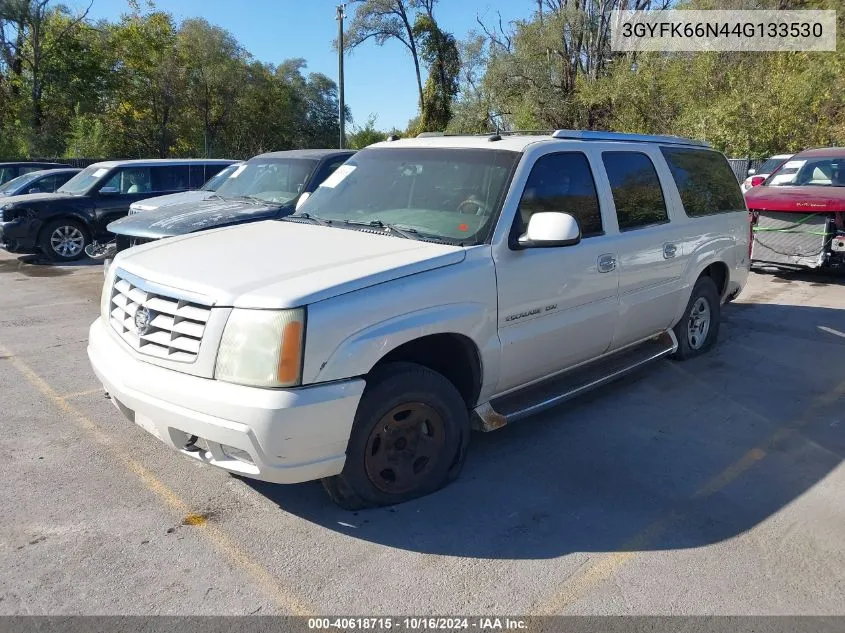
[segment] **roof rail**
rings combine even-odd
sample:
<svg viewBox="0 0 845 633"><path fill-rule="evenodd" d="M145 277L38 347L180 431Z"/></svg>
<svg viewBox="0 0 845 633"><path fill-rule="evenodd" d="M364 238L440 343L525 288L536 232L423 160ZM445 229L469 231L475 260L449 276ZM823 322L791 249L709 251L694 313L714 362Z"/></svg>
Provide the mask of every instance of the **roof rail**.
<svg viewBox="0 0 845 633"><path fill-rule="evenodd" d="M416 138L439 137L446 136L445 132L423 132L418 134Z"/></svg>
<svg viewBox="0 0 845 633"><path fill-rule="evenodd" d="M600 131L578 130L557 130L552 133L552 137L558 139L569 139L589 141L609 141L642 142L692 146L712 148L712 145L708 142L673 136L634 134Z"/></svg>

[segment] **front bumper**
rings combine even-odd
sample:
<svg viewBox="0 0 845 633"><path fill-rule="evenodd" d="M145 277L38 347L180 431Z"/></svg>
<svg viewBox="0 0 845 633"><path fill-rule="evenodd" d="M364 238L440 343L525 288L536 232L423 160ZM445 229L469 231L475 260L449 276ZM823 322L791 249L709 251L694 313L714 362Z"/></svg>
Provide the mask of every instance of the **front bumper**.
<svg viewBox="0 0 845 633"><path fill-rule="evenodd" d="M365 383L360 378L293 389L263 389L243 386L197 377L167 369L142 361L125 350L100 318L90 327L88 353L94 371L115 404L127 417L166 444L188 456L243 476L276 483L298 483L338 474L343 469L346 449L354 417ZM192 435L198 437L200 450L188 450L184 447Z"/></svg>
<svg viewBox="0 0 845 633"><path fill-rule="evenodd" d="M30 226L27 222L20 220L14 220L6 222L0 222L0 246L11 252L22 253L32 253L36 252L35 238L31 233Z"/></svg>

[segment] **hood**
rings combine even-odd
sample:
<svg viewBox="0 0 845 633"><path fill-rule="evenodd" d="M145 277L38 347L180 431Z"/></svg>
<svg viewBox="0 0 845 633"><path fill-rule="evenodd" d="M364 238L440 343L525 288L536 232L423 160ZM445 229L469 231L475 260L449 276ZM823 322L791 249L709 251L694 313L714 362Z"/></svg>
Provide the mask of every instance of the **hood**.
<svg viewBox="0 0 845 633"><path fill-rule="evenodd" d="M770 186L762 185L751 189L745 193L746 202L749 210L759 210L806 213L845 211L845 187L804 185L800 186Z"/></svg>
<svg viewBox="0 0 845 633"><path fill-rule="evenodd" d="M277 204L260 204L250 201L215 197L197 202L193 201L161 207L150 211L145 211L124 217L109 224L106 229L115 234L152 239L176 236L222 226L265 219L278 216L283 207Z"/></svg>
<svg viewBox="0 0 845 633"><path fill-rule="evenodd" d="M66 199L74 199L79 197L71 194L53 193L37 193L33 194L29 194L17 195L8 197L3 200L4 204L11 204L11 203L24 205L31 202L50 201Z"/></svg>
<svg viewBox="0 0 845 633"><path fill-rule="evenodd" d="M214 191L196 190L191 190L178 193L170 194L146 199L133 203L130 208L130 212L135 211L150 211L161 207L185 203L196 203L207 199L215 195Z"/></svg>
<svg viewBox="0 0 845 633"><path fill-rule="evenodd" d="M417 241L378 233L275 220L253 223L209 231L146 244L120 252L111 265L158 284L207 296L218 305L267 309L297 307L409 275L457 263L465 258L463 247Z"/></svg>

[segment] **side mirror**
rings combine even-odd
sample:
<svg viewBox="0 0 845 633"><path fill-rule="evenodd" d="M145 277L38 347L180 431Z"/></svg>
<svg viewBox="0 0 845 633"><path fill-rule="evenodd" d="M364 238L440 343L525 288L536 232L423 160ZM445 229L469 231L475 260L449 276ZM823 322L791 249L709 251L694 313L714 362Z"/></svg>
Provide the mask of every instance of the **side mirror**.
<svg viewBox="0 0 845 633"><path fill-rule="evenodd" d="M756 169L752 168L748 169L747 175L750 176L754 175L756 173Z"/></svg>
<svg viewBox="0 0 845 633"><path fill-rule="evenodd" d="M28 189L27 193L31 194L40 193L41 193L41 189L37 187L33 187L29 189Z"/></svg>
<svg viewBox="0 0 845 633"><path fill-rule="evenodd" d="M299 197L295 206L295 210L299 210L306 200L310 197L311 193L309 192L303 192Z"/></svg>
<svg viewBox="0 0 845 633"><path fill-rule="evenodd" d="M522 248L533 248L569 246L579 243L581 238L581 232L577 220L570 214L559 212L537 212L532 215L529 221L526 233L518 238L518 245Z"/></svg>
<svg viewBox="0 0 845 633"><path fill-rule="evenodd" d="M108 196L111 195L116 195L120 193L119 188L115 187L104 187L99 190L99 194Z"/></svg>

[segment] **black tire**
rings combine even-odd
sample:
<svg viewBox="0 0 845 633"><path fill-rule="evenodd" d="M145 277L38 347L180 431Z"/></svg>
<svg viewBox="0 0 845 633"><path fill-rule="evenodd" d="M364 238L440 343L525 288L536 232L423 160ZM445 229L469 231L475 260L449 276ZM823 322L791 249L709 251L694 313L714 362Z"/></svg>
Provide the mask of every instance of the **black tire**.
<svg viewBox="0 0 845 633"><path fill-rule="evenodd" d="M402 362L388 364L374 371L367 381L367 386L358 407L346 453L346 461L342 474L321 480L331 499L340 506L350 510L396 504L434 492L455 479L463 466L470 433L470 425L467 405L453 384L442 375L420 365ZM414 440L411 429L418 418L423 420ZM411 421L403 431L402 422L406 419ZM432 452L431 456L420 456L420 452Z"/></svg>
<svg viewBox="0 0 845 633"><path fill-rule="evenodd" d="M58 219L47 223L41 230L38 245L43 255L55 262L66 262L78 260L85 255L85 248L90 242L90 235L87 229L81 222L71 219ZM55 239L60 235L65 235L69 240L63 245ZM81 243L77 240L81 237Z"/></svg>
<svg viewBox="0 0 845 633"><path fill-rule="evenodd" d="M713 280L707 276L698 278L693 288L690 299L682 317L673 329L678 341L678 350L669 357L677 360L686 360L697 356L707 351L717 340L720 323L720 299L718 290ZM701 301L706 302L709 313L709 319L706 333L700 331L700 322L691 318L693 310L701 307ZM699 329L698 335L694 332L695 328Z"/></svg>

